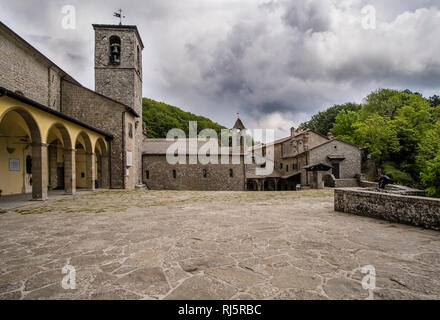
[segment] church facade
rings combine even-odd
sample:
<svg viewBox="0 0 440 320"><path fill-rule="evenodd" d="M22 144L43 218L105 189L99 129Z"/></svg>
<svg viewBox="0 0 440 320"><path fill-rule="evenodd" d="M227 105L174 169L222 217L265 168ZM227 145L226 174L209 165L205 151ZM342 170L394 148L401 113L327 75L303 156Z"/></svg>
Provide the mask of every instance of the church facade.
<svg viewBox="0 0 440 320"><path fill-rule="evenodd" d="M45 200L50 189L64 189L67 194L74 194L77 188L92 190L96 188L117 188L132 189L141 182L141 155L140 150L143 138L142 119L142 56L143 44L136 26L110 25L94 25L95 35L95 91L86 88L5 25L0 23L0 176L1 195L32 192L34 200Z"/></svg>

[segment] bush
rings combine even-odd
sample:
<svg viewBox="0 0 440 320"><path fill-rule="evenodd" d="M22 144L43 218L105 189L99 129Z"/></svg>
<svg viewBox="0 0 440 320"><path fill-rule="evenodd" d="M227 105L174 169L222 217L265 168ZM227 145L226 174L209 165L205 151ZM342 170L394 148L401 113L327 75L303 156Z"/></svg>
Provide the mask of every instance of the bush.
<svg viewBox="0 0 440 320"><path fill-rule="evenodd" d="M436 158L431 161L427 162L426 166L421 174L421 180L426 190L427 196L433 197L440 198L440 153Z"/></svg>
<svg viewBox="0 0 440 320"><path fill-rule="evenodd" d="M395 184L407 186L411 186L410 187L414 186L414 181L411 176L411 175L407 173L396 168L395 164L391 162L385 162L383 165L383 169L384 173L392 179L392 183Z"/></svg>

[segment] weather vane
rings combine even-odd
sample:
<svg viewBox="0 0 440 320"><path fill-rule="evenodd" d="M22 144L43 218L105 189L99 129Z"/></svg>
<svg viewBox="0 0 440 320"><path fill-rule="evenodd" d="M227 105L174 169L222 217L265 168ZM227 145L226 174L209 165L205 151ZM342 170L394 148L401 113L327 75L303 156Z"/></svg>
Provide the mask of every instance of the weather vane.
<svg viewBox="0 0 440 320"><path fill-rule="evenodd" d="M120 19L120 24L118 25L122 25L122 19L126 17L122 15L122 9L120 9L116 12L115 12L113 16L116 17Z"/></svg>

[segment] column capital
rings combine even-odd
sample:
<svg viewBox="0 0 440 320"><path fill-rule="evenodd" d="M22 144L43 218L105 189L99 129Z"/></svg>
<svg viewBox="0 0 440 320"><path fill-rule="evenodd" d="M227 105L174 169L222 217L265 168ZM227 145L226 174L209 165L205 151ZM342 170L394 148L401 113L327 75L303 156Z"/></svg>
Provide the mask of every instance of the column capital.
<svg viewBox="0 0 440 320"><path fill-rule="evenodd" d="M50 145L50 144L38 142L32 142L31 145L33 147L49 147Z"/></svg>

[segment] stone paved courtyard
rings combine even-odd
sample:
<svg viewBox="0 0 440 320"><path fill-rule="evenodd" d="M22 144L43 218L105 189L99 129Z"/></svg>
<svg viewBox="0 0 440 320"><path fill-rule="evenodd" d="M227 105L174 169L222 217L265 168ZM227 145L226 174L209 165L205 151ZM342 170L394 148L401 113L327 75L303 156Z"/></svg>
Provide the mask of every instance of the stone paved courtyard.
<svg viewBox="0 0 440 320"><path fill-rule="evenodd" d="M0 214L0 299L367 299L440 299L440 233L337 212L333 211L333 190L267 193L235 192L104 191L41 203ZM361 281L364 276L360 269L366 265L373 265L377 271L376 289L372 291L362 289ZM65 276L60 270L67 264L74 265L76 272L76 290L64 290L60 283Z"/></svg>

